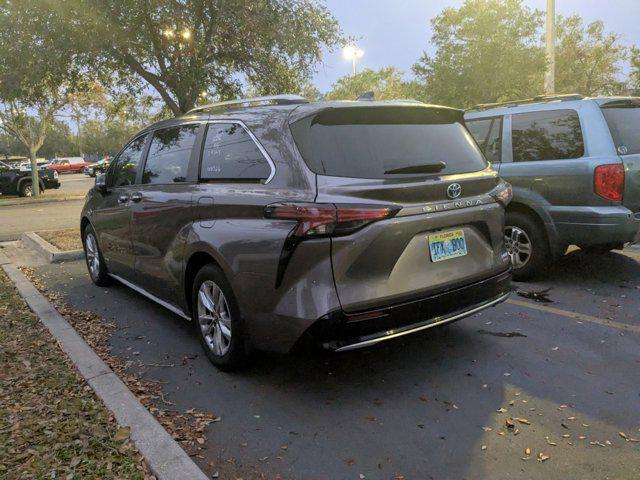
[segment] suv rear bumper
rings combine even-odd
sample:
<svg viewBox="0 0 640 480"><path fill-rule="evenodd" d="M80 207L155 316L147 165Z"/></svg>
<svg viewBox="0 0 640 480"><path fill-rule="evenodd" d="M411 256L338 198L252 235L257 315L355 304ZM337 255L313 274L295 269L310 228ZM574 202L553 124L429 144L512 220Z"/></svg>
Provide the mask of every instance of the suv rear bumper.
<svg viewBox="0 0 640 480"><path fill-rule="evenodd" d="M558 232L558 239L562 244L595 245L609 243L625 243L633 241L640 228L640 212L634 213L622 205L612 207L553 207L550 212Z"/></svg>
<svg viewBox="0 0 640 480"><path fill-rule="evenodd" d="M356 313L335 312L317 321L306 333L306 339L319 343L326 349L337 351L345 351L368 346L373 344L455 321L507 300L510 291L511 271L509 270L489 278L419 299L375 309Z"/></svg>

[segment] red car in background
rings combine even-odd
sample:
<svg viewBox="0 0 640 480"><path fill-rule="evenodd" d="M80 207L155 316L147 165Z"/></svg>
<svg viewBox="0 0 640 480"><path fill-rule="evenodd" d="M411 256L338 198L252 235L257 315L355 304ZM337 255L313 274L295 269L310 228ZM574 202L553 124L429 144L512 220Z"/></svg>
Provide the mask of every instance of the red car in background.
<svg viewBox="0 0 640 480"><path fill-rule="evenodd" d="M86 162L82 157L66 157L64 158L57 158L50 163L46 168L57 171L59 173L78 173L82 171L83 167L91 164L90 162Z"/></svg>

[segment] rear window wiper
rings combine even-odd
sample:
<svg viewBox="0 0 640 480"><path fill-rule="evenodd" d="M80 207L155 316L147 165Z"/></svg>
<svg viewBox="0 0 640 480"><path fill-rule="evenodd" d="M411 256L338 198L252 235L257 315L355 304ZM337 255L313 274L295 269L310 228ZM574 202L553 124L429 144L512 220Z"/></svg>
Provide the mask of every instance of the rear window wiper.
<svg viewBox="0 0 640 480"><path fill-rule="evenodd" d="M441 161L440 162L431 164L414 165L410 166L396 168L385 171L384 174L401 174L424 173L437 173L441 171L446 168L446 163Z"/></svg>

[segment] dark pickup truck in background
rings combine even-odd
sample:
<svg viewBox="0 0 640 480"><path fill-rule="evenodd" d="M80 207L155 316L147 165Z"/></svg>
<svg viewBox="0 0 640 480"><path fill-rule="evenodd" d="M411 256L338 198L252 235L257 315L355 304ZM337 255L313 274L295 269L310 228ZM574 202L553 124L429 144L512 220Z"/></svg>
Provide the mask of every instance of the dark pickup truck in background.
<svg viewBox="0 0 640 480"><path fill-rule="evenodd" d="M0 162L0 195L19 195L24 197L33 195L31 174L31 170L22 171L17 168L13 168L3 162ZM59 175L56 171L43 168L38 170L39 175L40 191L43 192L48 189L55 189L60 188Z"/></svg>

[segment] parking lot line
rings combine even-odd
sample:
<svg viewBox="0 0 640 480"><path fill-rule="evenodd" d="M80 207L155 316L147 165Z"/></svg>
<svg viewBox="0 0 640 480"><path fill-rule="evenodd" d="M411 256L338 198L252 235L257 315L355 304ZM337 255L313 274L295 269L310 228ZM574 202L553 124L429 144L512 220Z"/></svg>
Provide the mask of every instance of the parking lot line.
<svg viewBox="0 0 640 480"><path fill-rule="evenodd" d="M510 299L505 302L507 303L533 309L566 317L579 321L584 321L614 328L625 331L628 331L640 334L640 326L630 325L581 313L569 311L532 302Z"/></svg>

